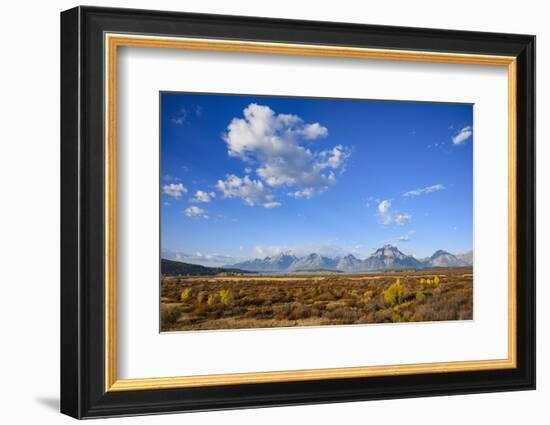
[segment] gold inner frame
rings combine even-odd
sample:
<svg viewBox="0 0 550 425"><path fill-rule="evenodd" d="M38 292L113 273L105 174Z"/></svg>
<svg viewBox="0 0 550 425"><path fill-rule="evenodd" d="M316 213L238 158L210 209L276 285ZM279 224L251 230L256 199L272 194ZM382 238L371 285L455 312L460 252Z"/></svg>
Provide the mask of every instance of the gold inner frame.
<svg viewBox="0 0 550 425"><path fill-rule="evenodd" d="M331 46L190 38L168 37L105 33L105 53L105 211L105 391L121 391L278 382L415 374L420 373L438 373L516 368L516 255L517 251L516 206L516 82L516 57L470 54ZM117 49L121 46L257 53L271 54L336 57L346 58L500 66L507 67L508 77L508 358L502 359L352 367L260 372L129 379L118 379L116 368L117 357L116 292L116 267L117 263L116 246L116 195L117 77Z"/></svg>

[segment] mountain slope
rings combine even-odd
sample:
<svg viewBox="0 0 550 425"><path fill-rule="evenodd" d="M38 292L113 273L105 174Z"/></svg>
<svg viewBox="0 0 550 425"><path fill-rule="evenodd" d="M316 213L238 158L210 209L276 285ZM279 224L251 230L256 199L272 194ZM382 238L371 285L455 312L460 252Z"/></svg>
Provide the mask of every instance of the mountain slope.
<svg viewBox="0 0 550 425"><path fill-rule="evenodd" d="M261 272L284 272L290 269L293 263L299 259L296 256L285 253L281 253L272 257L267 257L263 259L256 259L238 263L229 267L233 267L244 270Z"/></svg>
<svg viewBox="0 0 550 425"><path fill-rule="evenodd" d="M341 271L350 272L358 272L363 270L363 262L355 257L354 255L350 254L349 255L335 259L337 260L336 269Z"/></svg>
<svg viewBox="0 0 550 425"><path fill-rule="evenodd" d="M313 253L303 258L298 259L291 264L289 270L314 270L325 269L332 270L336 269L337 262L333 259L326 257L320 255L315 253Z"/></svg>
<svg viewBox="0 0 550 425"><path fill-rule="evenodd" d="M468 253L463 254L459 255L454 255L450 253L443 250L438 250L425 262L425 266L430 267L456 267L467 266L472 265L472 250Z"/></svg>
<svg viewBox="0 0 550 425"><path fill-rule="evenodd" d="M424 267L422 263L412 256L405 255L394 246L387 244L377 250L369 257L363 261L363 271L369 271L395 269L418 268Z"/></svg>
<svg viewBox="0 0 550 425"><path fill-rule="evenodd" d="M438 250L428 259L427 264L431 267L453 267L459 265L460 261L452 254L443 250Z"/></svg>
<svg viewBox="0 0 550 425"><path fill-rule="evenodd" d="M472 266L473 264L473 251L469 251L461 254L457 254L456 257L461 261L463 265L468 266Z"/></svg>
<svg viewBox="0 0 550 425"><path fill-rule="evenodd" d="M161 274L166 275L216 275L220 273L251 273L251 272L234 268L229 268L207 267L199 265L179 262L165 259L161 259Z"/></svg>

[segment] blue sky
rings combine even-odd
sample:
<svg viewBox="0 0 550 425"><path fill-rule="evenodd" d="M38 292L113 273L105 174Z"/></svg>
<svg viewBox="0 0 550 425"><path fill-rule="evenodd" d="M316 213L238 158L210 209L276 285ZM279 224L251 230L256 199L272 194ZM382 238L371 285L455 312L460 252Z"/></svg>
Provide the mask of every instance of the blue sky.
<svg viewBox="0 0 550 425"><path fill-rule="evenodd" d="M220 265L290 251L299 256L314 252L329 256L352 254L363 259L385 243L395 244L403 252L421 257L430 255L439 248L458 254L472 249L473 155L473 105L465 104L235 95L217 95L162 92L161 97L161 245L162 256L205 265Z"/></svg>

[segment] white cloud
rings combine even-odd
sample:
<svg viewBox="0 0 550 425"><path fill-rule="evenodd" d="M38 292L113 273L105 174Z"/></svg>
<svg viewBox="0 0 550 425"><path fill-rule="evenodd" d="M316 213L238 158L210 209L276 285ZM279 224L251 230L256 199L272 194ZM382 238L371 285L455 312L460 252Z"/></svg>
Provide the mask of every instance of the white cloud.
<svg viewBox="0 0 550 425"><path fill-rule="evenodd" d="M306 189L293 192L289 192L288 195L297 199L300 198L304 198L309 199L318 194L320 189L314 190L316 189L310 188L306 188ZM323 191L327 189L325 187L325 189Z"/></svg>
<svg viewBox="0 0 550 425"><path fill-rule="evenodd" d="M365 257L369 255L369 249L360 245L345 245L332 241L310 241L302 244L290 245L259 245L246 249L243 255L247 254L251 257L256 258L263 258L269 256L274 256L283 253L294 255L301 257L314 253L333 258L339 256L344 256L350 253L359 257Z"/></svg>
<svg viewBox="0 0 550 425"><path fill-rule="evenodd" d="M401 225L403 225L411 221L412 220L412 216L407 214L399 214L395 216L395 220L396 224Z"/></svg>
<svg viewBox="0 0 550 425"><path fill-rule="evenodd" d="M343 166L349 157L351 152L340 144L328 150L323 151L318 155L326 161L322 164L325 168L329 167L333 169L337 169Z"/></svg>
<svg viewBox="0 0 550 425"><path fill-rule="evenodd" d="M211 202L212 198L215 198L216 195L215 192L208 192L200 190L197 190L194 196L191 200L191 202L200 203L207 203Z"/></svg>
<svg viewBox="0 0 550 425"><path fill-rule="evenodd" d="M390 212L391 205L391 201L389 200L382 200L378 205L378 211L382 224L390 224L392 220L392 216Z"/></svg>
<svg viewBox="0 0 550 425"><path fill-rule="evenodd" d="M445 189L445 186L441 184L436 184L434 185L409 191L403 194L403 196L408 197L412 197L443 190Z"/></svg>
<svg viewBox="0 0 550 425"><path fill-rule="evenodd" d="M381 224L388 225L394 222L399 225L404 225L412 220L412 216L408 214L402 213L394 213L392 210L392 204L390 200L381 200L378 205L378 213Z"/></svg>
<svg viewBox="0 0 550 425"><path fill-rule="evenodd" d="M252 252L253 256L262 258L268 256L274 256L283 253L293 254L293 250L287 247L281 246L275 246L257 245L252 248Z"/></svg>
<svg viewBox="0 0 550 425"><path fill-rule="evenodd" d="M162 176L162 179L166 181L178 181L181 180L177 177L172 175L166 174Z"/></svg>
<svg viewBox="0 0 550 425"><path fill-rule="evenodd" d="M408 236L400 236L398 239L399 242L408 242L412 239Z"/></svg>
<svg viewBox="0 0 550 425"><path fill-rule="evenodd" d="M163 193L176 199L180 199L182 195L188 191L187 188L180 183L176 184L177 183L172 183L163 186Z"/></svg>
<svg viewBox="0 0 550 425"><path fill-rule="evenodd" d="M456 135L452 137L452 141L454 145L459 145L463 143L472 136L473 132L471 126L467 126L463 128L456 134Z"/></svg>
<svg viewBox="0 0 550 425"><path fill-rule="evenodd" d="M305 125L301 131L301 133L305 139L311 140L322 137L326 137L328 134L328 129L322 126L318 123L309 124Z"/></svg>
<svg viewBox="0 0 550 425"><path fill-rule="evenodd" d="M281 206L282 204L279 202L268 202L263 204L264 208L270 209L275 208L277 208Z"/></svg>
<svg viewBox="0 0 550 425"><path fill-rule="evenodd" d="M390 208L391 206L391 201L387 200L383 200L379 203L378 208L379 212L382 214L386 214Z"/></svg>
<svg viewBox="0 0 550 425"><path fill-rule="evenodd" d="M349 149L341 145L323 151L315 152L300 143L305 140L314 140L328 135L328 130L318 123L306 124L298 115L284 114L277 114L269 107L252 103L242 111L245 118L234 118L228 126L224 138L228 148L229 155L245 161L257 164L256 173L261 180L267 185L274 188L285 186L295 188L297 192L308 193L308 197L324 192L336 181L335 170L343 171L346 160L351 156Z"/></svg>
<svg viewBox="0 0 550 425"><path fill-rule="evenodd" d="M196 251L195 254L190 254L185 252L162 249L161 254L162 258L177 261L194 264L198 264L206 266L217 267L235 263L243 260L244 259L216 253L207 253L203 251Z"/></svg>
<svg viewBox="0 0 550 425"><path fill-rule="evenodd" d="M208 219L209 217L206 210L196 206L190 206L192 207L188 207L185 211L186 216L192 218L197 218Z"/></svg>
<svg viewBox="0 0 550 425"><path fill-rule="evenodd" d="M274 196L264 185L261 181L252 179L247 175L242 178L234 175L227 175L225 180L218 180L216 187L222 194L224 198L241 198L245 204L250 206L261 205L267 208L274 208L282 205L278 202L274 202Z"/></svg>

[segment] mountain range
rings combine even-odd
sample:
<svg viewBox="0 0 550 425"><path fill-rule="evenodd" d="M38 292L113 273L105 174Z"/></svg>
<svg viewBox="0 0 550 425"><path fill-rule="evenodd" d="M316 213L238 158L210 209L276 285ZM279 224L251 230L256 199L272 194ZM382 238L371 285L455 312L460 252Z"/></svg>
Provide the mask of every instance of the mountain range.
<svg viewBox="0 0 550 425"><path fill-rule="evenodd" d="M281 253L275 256L241 262L233 265L223 266L247 271L258 272L270 272L283 273L313 270L331 270L347 272L359 272L402 269L414 269L436 267L450 267L471 266L473 262L473 256L471 251L463 254L454 255L444 250L438 250L430 257L423 259L418 259L413 256L402 253L397 247L387 244L377 250L363 261L351 254L342 257L330 258L316 253L312 253L304 257L298 257L290 253Z"/></svg>
<svg viewBox="0 0 550 425"><path fill-rule="evenodd" d="M256 273L253 271L230 268L209 267L165 259L161 259L161 273L164 275L186 275L190 276L199 275L216 275L222 273L235 273L239 274L248 273Z"/></svg>

